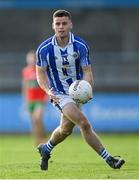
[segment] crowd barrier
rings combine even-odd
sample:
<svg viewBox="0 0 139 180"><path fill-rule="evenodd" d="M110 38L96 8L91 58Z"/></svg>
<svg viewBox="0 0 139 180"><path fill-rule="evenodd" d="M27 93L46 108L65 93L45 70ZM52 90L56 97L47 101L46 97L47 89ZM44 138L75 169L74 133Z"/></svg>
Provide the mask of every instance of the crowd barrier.
<svg viewBox="0 0 139 180"><path fill-rule="evenodd" d="M103 132L139 132L139 93L124 93L126 94L120 93L94 93L94 99L89 102L82 107L82 109L96 131ZM0 133L27 133L31 131L32 127L29 115L27 112L22 100L21 94L1 94L0 97ZM43 119L44 125L46 130L50 132L57 127L59 123L60 113L50 102L45 107L44 111L45 111ZM78 128L75 128L75 131L78 131Z"/></svg>

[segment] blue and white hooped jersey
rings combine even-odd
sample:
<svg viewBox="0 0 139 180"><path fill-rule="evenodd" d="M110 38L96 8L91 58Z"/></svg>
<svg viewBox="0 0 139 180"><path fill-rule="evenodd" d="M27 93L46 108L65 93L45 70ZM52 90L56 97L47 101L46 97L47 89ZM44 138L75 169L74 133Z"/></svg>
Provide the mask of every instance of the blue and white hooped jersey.
<svg viewBox="0 0 139 180"><path fill-rule="evenodd" d="M49 88L53 88L54 91L61 94L68 94L68 91L70 84L76 80L82 79L83 76L82 69L83 66L87 66L90 64L89 55L89 50L87 44L80 38L76 36L75 36L70 32L69 37L70 35L69 41L66 47L62 48L58 46L55 35L43 42L38 48L36 53L37 55L37 66L46 67L47 69L47 73L49 81Z"/></svg>

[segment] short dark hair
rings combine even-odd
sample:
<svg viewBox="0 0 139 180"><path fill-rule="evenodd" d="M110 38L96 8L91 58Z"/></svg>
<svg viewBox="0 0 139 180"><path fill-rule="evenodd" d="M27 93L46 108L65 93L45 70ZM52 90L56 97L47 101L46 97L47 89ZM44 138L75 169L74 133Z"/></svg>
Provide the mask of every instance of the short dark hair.
<svg viewBox="0 0 139 180"><path fill-rule="evenodd" d="M57 17L61 17L65 16L68 17L71 21L71 16L70 12L69 12L65 10L60 10L62 9L55 11L53 14L53 18Z"/></svg>

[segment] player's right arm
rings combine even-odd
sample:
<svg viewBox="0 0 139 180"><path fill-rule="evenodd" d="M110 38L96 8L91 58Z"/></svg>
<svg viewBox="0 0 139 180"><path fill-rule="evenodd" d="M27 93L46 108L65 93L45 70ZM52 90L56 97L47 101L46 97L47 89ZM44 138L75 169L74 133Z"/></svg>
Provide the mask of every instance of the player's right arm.
<svg viewBox="0 0 139 180"><path fill-rule="evenodd" d="M37 81L40 87L49 95L51 100L53 100L54 103L58 103L58 99L53 93L52 89L49 89L48 84L48 79L46 71L46 67L42 66L44 67L36 66L36 75Z"/></svg>
<svg viewBox="0 0 139 180"><path fill-rule="evenodd" d="M48 85L48 79L46 73L46 67L42 66L44 67L36 66L36 75L37 81L40 87L48 94L49 90Z"/></svg>
<svg viewBox="0 0 139 180"><path fill-rule="evenodd" d="M49 50L47 48L43 48L41 45L37 50L36 55L37 59L36 66L36 75L37 81L40 87L49 95L51 100L55 103L58 103L58 99L54 94L51 88L50 90L48 84L47 68L48 65L47 60L47 54Z"/></svg>

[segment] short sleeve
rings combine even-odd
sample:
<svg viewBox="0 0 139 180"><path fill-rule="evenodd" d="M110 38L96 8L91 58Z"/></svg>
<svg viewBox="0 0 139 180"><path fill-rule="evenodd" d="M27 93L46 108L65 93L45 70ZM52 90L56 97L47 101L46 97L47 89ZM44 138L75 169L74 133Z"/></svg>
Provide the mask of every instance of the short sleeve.
<svg viewBox="0 0 139 180"><path fill-rule="evenodd" d="M42 49L43 48L38 48L36 52L36 60L37 58L36 65L37 65L42 67L47 66L47 53L45 49L44 48Z"/></svg>
<svg viewBox="0 0 139 180"><path fill-rule="evenodd" d="M81 47L80 54L81 65L84 66L86 66L90 64L89 53L89 48L85 43L85 45Z"/></svg>

